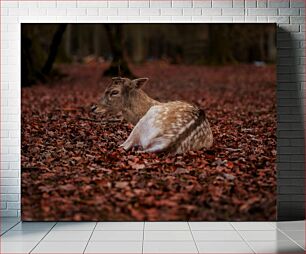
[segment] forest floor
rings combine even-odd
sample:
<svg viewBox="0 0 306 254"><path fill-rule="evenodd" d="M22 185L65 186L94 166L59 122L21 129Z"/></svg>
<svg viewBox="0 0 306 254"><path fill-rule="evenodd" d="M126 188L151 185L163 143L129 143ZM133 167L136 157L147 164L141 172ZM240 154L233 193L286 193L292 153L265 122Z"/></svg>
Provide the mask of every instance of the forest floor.
<svg viewBox="0 0 306 254"><path fill-rule="evenodd" d="M209 151L192 151L182 155L152 154L145 153L139 154L134 150L127 152L118 147L128 136L134 126L123 121L108 121L98 114L91 113L90 106L98 101L110 79L100 75L108 65L94 63L65 65L59 67L62 72L68 75L64 78L47 84L37 84L22 90L22 220L121 221L132 221L145 220L152 221L185 220L196 221L233 220L276 220L276 75L275 66L236 65L219 67L171 65L161 62L153 62L131 68L138 77L149 77L150 81L144 89L151 97L163 101L180 99L196 104L205 110L213 131L214 139L214 146Z"/></svg>

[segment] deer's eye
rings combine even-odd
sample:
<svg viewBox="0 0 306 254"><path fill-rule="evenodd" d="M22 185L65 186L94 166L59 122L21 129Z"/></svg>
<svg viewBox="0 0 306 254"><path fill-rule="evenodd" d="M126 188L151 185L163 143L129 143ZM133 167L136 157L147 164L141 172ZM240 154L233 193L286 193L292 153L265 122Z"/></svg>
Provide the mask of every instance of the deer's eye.
<svg viewBox="0 0 306 254"><path fill-rule="evenodd" d="M110 95L113 96L120 94L118 93L120 92L115 90L113 91L112 91Z"/></svg>

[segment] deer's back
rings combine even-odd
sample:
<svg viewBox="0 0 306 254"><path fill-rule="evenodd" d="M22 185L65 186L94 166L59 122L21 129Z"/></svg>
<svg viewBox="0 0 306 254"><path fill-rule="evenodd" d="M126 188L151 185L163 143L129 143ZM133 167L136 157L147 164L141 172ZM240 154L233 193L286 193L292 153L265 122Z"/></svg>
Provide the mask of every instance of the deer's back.
<svg viewBox="0 0 306 254"><path fill-rule="evenodd" d="M145 149L152 146L162 144L162 150L166 150L177 153L204 148L209 148L212 144L212 133L208 122L203 111L197 107L185 102L177 101L172 102L162 103L151 107L144 117L140 120L138 125L140 141L140 143Z"/></svg>

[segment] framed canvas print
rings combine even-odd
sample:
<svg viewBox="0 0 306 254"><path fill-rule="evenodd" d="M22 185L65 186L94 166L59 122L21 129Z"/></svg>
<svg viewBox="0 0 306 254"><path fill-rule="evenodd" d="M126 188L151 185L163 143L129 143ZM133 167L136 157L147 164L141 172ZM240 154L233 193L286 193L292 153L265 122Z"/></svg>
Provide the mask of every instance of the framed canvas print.
<svg viewBox="0 0 306 254"><path fill-rule="evenodd" d="M22 220L28 221L249 221L276 220L276 40L275 24L21 24L22 142Z"/></svg>

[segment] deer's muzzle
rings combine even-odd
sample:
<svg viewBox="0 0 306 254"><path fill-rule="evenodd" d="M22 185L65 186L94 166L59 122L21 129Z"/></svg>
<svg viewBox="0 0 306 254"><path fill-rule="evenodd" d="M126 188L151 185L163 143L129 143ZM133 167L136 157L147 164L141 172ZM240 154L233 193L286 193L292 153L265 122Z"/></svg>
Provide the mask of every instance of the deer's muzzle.
<svg viewBox="0 0 306 254"><path fill-rule="evenodd" d="M91 108L91 112L95 112L96 108L97 110L97 105L92 105Z"/></svg>
<svg viewBox="0 0 306 254"><path fill-rule="evenodd" d="M102 107L99 105L94 105L91 107L91 111L95 113L106 113L108 110L103 107Z"/></svg>

